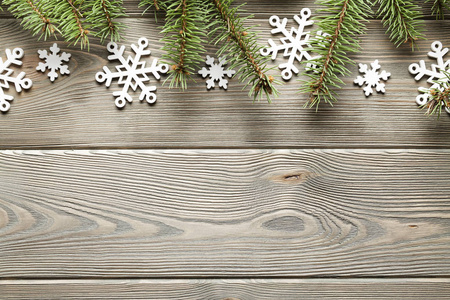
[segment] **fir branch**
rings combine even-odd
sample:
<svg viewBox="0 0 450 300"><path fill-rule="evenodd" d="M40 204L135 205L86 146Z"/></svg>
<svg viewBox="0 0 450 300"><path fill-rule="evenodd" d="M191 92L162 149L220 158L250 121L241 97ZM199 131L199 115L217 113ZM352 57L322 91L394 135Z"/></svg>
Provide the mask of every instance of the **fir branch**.
<svg viewBox="0 0 450 300"><path fill-rule="evenodd" d="M18 19L22 19L21 24L25 30L31 30L32 34L35 35L40 34L39 39L43 36L45 40L46 39L51 36L55 36L55 34L58 30L53 21L49 16L48 4L45 4L45 1L27 0L3 0L2 4L7 5L10 12Z"/></svg>
<svg viewBox="0 0 450 300"><path fill-rule="evenodd" d="M89 40L88 36L90 33L89 29L90 25L83 22L83 18L82 11L83 11L80 7L84 1L82 0L54 0L55 4L55 8L53 12L53 15L58 18L59 27L62 35L66 41L71 42L75 45L80 42L81 49L85 47L89 48Z"/></svg>
<svg viewBox="0 0 450 300"><path fill-rule="evenodd" d="M86 21L87 23L92 24L91 28L95 36L100 37L102 42L109 37L114 42L120 40L120 35L123 29L124 25L116 20L121 17L125 17L126 15L124 11L122 0L88 0L84 2Z"/></svg>
<svg viewBox="0 0 450 300"><path fill-rule="evenodd" d="M144 14L147 10L152 8L153 6L155 9L155 11L166 10L168 6L172 4L175 1L173 0L141 0L139 3L138 7L147 7L144 12Z"/></svg>
<svg viewBox="0 0 450 300"><path fill-rule="evenodd" d="M433 0L433 4L432 9L431 7L432 15L436 15L436 19L440 20L444 20L445 15L444 10L450 10L449 0ZM432 1L432 0L427 0L425 3Z"/></svg>
<svg viewBox="0 0 450 300"><path fill-rule="evenodd" d="M167 80L170 80L170 87L180 87L183 89L187 88L187 81L195 71L202 60L202 57L205 50L201 39L206 37L206 25L208 18L203 17L205 6L204 0L178 0L167 6L166 6L166 20L164 28L162 32L166 36L161 40L165 42L163 49L167 52L163 56L163 60L168 60L172 67Z"/></svg>
<svg viewBox="0 0 450 300"><path fill-rule="evenodd" d="M358 35L364 33L365 29L363 22L368 16L367 12L370 11L370 7L366 4L365 0L320 0L319 3L326 8L320 10L326 13L326 16L317 17L319 30L324 34L319 36L311 41L312 49L319 55L313 59L305 62L316 66L313 68L307 68L304 74L310 78L304 82L300 92L309 93L309 99L305 106L310 108L315 106L317 110L321 100L331 105L337 101L334 88L339 88L344 83L338 76L344 76L350 73L346 65L355 63L347 56L351 53L357 53L360 49Z"/></svg>
<svg viewBox="0 0 450 300"><path fill-rule="evenodd" d="M240 74L239 81L244 81L248 80L246 86L251 85L249 94L253 95L254 99L261 98L263 91L269 103L271 94L276 95L279 93L273 85L274 79L272 76L266 74L267 70L266 65L267 59L263 59L260 53L261 46L258 46L256 42L256 34L252 32L252 28L246 28L242 23L251 16L244 18L239 15L240 6L232 8L230 7L234 0L210 0L216 11L216 18L211 24L212 29L210 33L212 35L218 33L215 44L221 43L221 47L218 52L218 56L228 53L229 60L231 64L230 68L238 68L240 69L236 72Z"/></svg>
<svg viewBox="0 0 450 300"><path fill-rule="evenodd" d="M387 27L387 32L390 32L389 36L391 40L397 47L404 43L409 42L414 51L415 40L423 38L422 32L423 30L423 24L422 15L420 11L420 7L411 0L378 0L380 5L377 14L382 20L384 27Z"/></svg>

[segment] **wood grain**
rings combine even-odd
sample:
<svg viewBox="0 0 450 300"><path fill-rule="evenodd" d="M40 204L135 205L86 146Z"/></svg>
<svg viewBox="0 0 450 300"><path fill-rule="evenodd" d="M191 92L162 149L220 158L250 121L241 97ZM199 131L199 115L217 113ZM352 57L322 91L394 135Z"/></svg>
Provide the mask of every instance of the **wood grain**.
<svg viewBox="0 0 450 300"><path fill-rule="evenodd" d="M266 300L281 299L285 300L310 299L421 299L450 299L450 283L448 279L311 279L303 279L293 280L288 280L51 280L16 280L0 281L0 289L3 293L1 299L138 299L167 300L172 299L181 300L185 299L208 300Z"/></svg>
<svg viewBox="0 0 450 300"><path fill-rule="evenodd" d="M0 179L2 191L0 195L0 278L128 278L236 277L377 276L450 276L450 204L449 200L450 150L434 150L218 150L178 151L173 150L59 151L0 151Z"/></svg>

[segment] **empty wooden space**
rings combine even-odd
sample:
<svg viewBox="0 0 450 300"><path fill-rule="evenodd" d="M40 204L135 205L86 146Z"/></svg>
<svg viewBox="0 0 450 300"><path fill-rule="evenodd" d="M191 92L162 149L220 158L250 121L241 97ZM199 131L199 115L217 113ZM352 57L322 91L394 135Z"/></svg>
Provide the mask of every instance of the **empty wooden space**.
<svg viewBox="0 0 450 300"><path fill-rule="evenodd" d="M119 89L114 83L109 89L95 81L95 74L105 65L112 67L105 45L94 39L88 52L58 41L63 51L71 52L70 75L60 77L53 83L35 69L39 60L36 50L49 48L54 41L37 41L28 32L17 29L20 23L4 10L0 15L0 56L9 48L21 47L26 51L22 68L34 82L33 89L16 96L9 112L0 116L0 299L364 299L450 299L450 117L444 113L439 120L425 117L415 104L418 87L426 85L425 80L417 83L408 71L409 64L424 59L429 66L433 61L426 56L433 41L438 40L450 48L450 21L435 21L429 13L425 16L427 40L418 41L419 49L412 53L408 47L394 48L379 20L371 20L366 34L361 36L363 51L353 57L357 62L369 63L376 59L392 76L386 85L387 92L366 98L361 88L352 83L359 70L354 65L335 107L321 106L319 112L302 109L308 96L299 93L301 75L279 87L281 95L271 103L252 101L237 79L230 79L228 91L220 89L207 91L201 76L184 91L170 89L159 81L156 102L153 106L136 101L121 110L115 107L112 91ZM122 20L128 27L121 43L128 47L144 35L149 39L153 58L160 58L162 17L138 8L138 1L125 1L129 17ZM245 8L256 16L249 24L258 25L260 43L265 45L271 34L268 19L273 13L290 19L304 7L317 8L313 1L252 1ZM208 54L214 54L216 47L207 46ZM283 61L280 56L272 65Z"/></svg>

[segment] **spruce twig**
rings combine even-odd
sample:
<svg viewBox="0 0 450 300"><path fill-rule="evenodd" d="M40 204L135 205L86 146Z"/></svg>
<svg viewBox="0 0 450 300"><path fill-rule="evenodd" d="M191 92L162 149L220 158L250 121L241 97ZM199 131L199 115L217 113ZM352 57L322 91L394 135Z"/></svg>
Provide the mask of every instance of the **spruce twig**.
<svg viewBox="0 0 450 300"><path fill-rule="evenodd" d="M206 25L208 18L202 17L205 6L204 0L178 0L169 5L165 6L166 14L165 26L162 32L166 36L161 40L165 42L163 48L166 52L162 58L172 65L167 81L170 80L170 87L179 87L182 89L187 89L187 82L190 77L198 68L205 50L202 41L206 36Z"/></svg>
<svg viewBox="0 0 450 300"><path fill-rule="evenodd" d="M354 53L360 50L359 42L357 36L365 32L365 27L363 23L371 10L364 0L320 0L319 3L325 8L320 10L326 13L326 16L317 17L319 30L324 34L312 40L311 45L311 50L315 51L319 56L307 62L317 66L311 69L307 68L305 74L310 79L303 82L303 86L300 90L305 93L309 93L309 99L305 106L311 108L315 106L317 111L319 104L323 101L331 105L337 101L336 92L332 89L341 87L343 81L337 76L344 76L350 73L346 65L354 62L347 56L351 53Z"/></svg>
<svg viewBox="0 0 450 300"><path fill-rule="evenodd" d="M126 15L123 8L123 0L86 0L84 3L86 19L86 23L91 24L91 31L94 31L94 35L100 38L102 42L109 37L111 41L117 42L124 27L122 23L117 21L118 18L127 16Z"/></svg>
<svg viewBox="0 0 450 300"><path fill-rule="evenodd" d="M432 13L432 15L435 15L437 20L444 20L445 12L445 10L450 10L450 4L448 0L428 0L424 3L427 3L431 1L433 1L433 5L431 9Z"/></svg>
<svg viewBox="0 0 450 300"><path fill-rule="evenodd" d="M85 47L89 48L89 41L88 37L89 31L84 25L82 19L83 17L79 9L75 5L79 6L82 2L82 0L64 0L61 2L61 9L63 9L64 5L62 4L66 3L70 6L69 10L66 6L64 12L61 16L60 22L60 26L62 30L63 35L67 41L73 41L74 46L79 42L82 49Z"/></svg>
<svg viewBox="0 0 450 300"><path fill-rule="evenodd" d="M397 47L404 43L410 43L413 50L417 39L423 38L422 32L423 30L423 20L420 20L423 16L420 11L420 7L410 0L378 0L380 5L377 13L378 17L382 18L383 25L387 27L387 31L391 40Z"/></svg>
<svg viewBox="0 0 450 300"><path fill-rule="evenodd" d="M22 20L22 26L26 29L30 29L33 35L39 34L46 39L59 33L65 40L74 44L80 43L81 48L89 47L89 36L92 35L100 37L102 42L109 37L114 41L119 40L123 24L116 21L117 18L125 16L122 0L54 0L50 1L26 0L3 0L2 4L8 6L8 10L17 18Z"/></svg>
<svg viewBox="0 0 450 300"><path fill-rule="evenodd" d="M42 1L30 0L3 0L2 4L8 6L8 10L17 18L22 19L21 24L25 30L31 30L33 35L40 35L39 38L43 37L46 39L51 36L55 36L55 34L58 30L56 24L55 26L54 21L50 16L48 7L49 5Z"/></svg>
<svg viewBox="0 0 450 300"><path fill-rule="evenodd" d="M263 91L269 103L272 94L276 96L279 93L273 85L274 79L272 76L265 74L268 70L266 66L267 59L262 59L260 52L261 47L256 42L256 35L252 32L251 28L247 28L243 25L243 21L252 16L244 18L238 14L240 6L232 8L233 0L210 0L216 10L217 16L215 20L211 23L212 30L211 35L217 34L215 40L215 44L221 44L221 48L218 52L218 56L228 53L229 60L231 64L230 68L239 68L238 72L240 75L239 79L242 81L248 81L246 86L251 85L249 94L255 98L253 99L261 98Z"/></svg>

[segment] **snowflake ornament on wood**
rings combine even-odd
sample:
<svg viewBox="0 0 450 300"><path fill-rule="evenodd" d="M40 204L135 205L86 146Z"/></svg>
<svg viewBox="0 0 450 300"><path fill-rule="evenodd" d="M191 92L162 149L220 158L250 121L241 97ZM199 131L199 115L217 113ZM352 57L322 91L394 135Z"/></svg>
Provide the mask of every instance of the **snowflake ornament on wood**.
<svg viewBox="0 0 450 300"><path fill-rule="evenodd" d="M47 52L47 50L38 50L40 60L41 59L45 59L45 63L40 62L36 70L46 73L45 72L48 68L50 71L48 74L48 76L53 83L58 76L58 70L61 75L70 74L70 72L67 65L63 65L64 62L68 62L71 56L71 54L64 52L59 54L60 50L55 42L51 48L50 46L50 53Z"/></svg>
<svg viewBox="0 0 450 300"><path fill-rule="evenodd" d="M444 56L448 53L449 49L443 47L442 43L438 41L432 42L431 49L432 51L428 52L428 56L436 59L437 64L431 64L431 68L427 69L426 65L424 60L420 60L418 64L414 63L409 66L409 72L415 76L415 80L417 81L421 80L423 76L428 76L427 82L433 85L429 88L419 87L419 91L422 93L416 97L416 103L421 106L426 105L428 102L430 95L430 90L437 89L441 91L445 88L450 87L449 80L444 72L450 72L450 60L444 61ZM447 107L444 108L450 115L450 109Z"/></svg>
<svg viewBox="0 0 450 300"><path fill-rule="evenodd" d="M108 43L107 50L113 54L108 56L108 60L118 60L122 64L116 67L117 72L111 72L107 66L103 66L103 72L98 72L96 75L97 82L101 83L105 82L105 86L109 87L113 79L118 78L118 84L123 86L121 91L112 92L115 97L115 105L119 108L123 108L127 102L132 102L132 97L128 92L129 88L133 89L135 92L138 87L142 90L138 100L142 101L145 99L149 104L156 102L156 94L153 92L156 91L156 86L148 86L144 83L150 79L146 74L151 74L158 80L161 78L160 73L167 73L169 69L168 64L157 64L158 60L154 59L150 67L145 67L146 61L141 61L141 56L150 55L151 51L145 49L148 45L148 40L145 38L140 38L137 46L133 44L130 46L135 54L134 58L129 55L127 59L122 55L124 54L125 46L118 47L118 45L114 42Z"/></svg>
<svg viewBox="0 0 450 300"><path fill-rule="evenodd" d="M364 74L364 76L359 76L353 81L360 86L366 85L364 89L365 94L368 98L373 92L372 87L376 87L377 92L385 93L385 84L380 81L382 80L387 81L391 74L383 70L380 74L378 71L381 67L378 60L376 60L371 64L371 70L367 64L359 64L359 72Z"/></svg>
<svg viewBox="0 0 450 300"><path fill-rule="evenodd" d="M271 34L281 33L284 37L278 38L282 44L278 45L271 39L267 40L271 47L261 49L261 55L266 56L272 54L271 59L275 60L279 52L284 51L283 56L288 58L288 62L280 64L279 67L282 71L281 75L284 80L292 79L293 73L298 74L299 70L295 65L296 61L300 62L304 59L309 60L313 58L310 53L306 49L310 46L309 42L310 38L310 31L305 31L305 28L313 25L314 21L309 20L312 11L308 8L303 8L300 13L300 15L294 15L294 19L298 24L298 28L291 27L290 32L286 27L288 19L284 17L281 22L279 17L275 15L270 17L269 22L271 26L276 28L271 30ZM309 63L306 68L315 69L315 65ZM318 31L317 35L322 35L322 33Z"/></svg>
<svg viewBox="0 0 450 300"><path fill-rule="evenodd" d="M4 62L0 56L0 111L7 112L10 108L10 103L7 101L11 101L15 98L13 96L5 94L4 89L9 89L9 85L10 83L14 84L16 91L20 93L23 89L27 89L31 88L32 84L31 79L23 78L26 76L26 72L22 72L16 77L12 77L13 70L9 68L12 65L22 66L21 58L23 57L24 53L23 49L19 48L16 48L11 51L10 49L5 49L5 51L7 58Z"/></svg>
<svg viewBox="0 0 450 300"><path fill-rule="evenodd" d="M215 87L215 81L218 81L218 85L224 89L227 89L228 80L224 77L227 76L230 78L235 74L235 70L225 69L224 67L227 63L224 57L220 58L217 64L215 62L215 58L207 55L206 64L210 66L209 69L204 67L198 72L203 78L210 77L206 82L207 86L207 90Z"/></svg>

